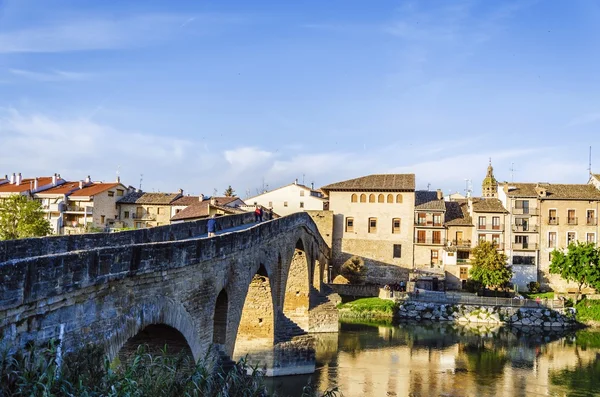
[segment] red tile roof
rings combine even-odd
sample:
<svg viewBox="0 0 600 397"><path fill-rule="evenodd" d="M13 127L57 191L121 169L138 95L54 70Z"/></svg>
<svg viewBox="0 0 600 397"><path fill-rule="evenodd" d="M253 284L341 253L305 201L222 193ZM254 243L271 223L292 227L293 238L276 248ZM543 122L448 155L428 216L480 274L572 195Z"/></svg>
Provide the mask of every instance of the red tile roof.
<svg viewBox="0 0 600 397"><path fill-rule="evenodd" d="M171 205L176 206L188 206L200 202L200 200L199 196L183 196L171 202Z"/></svg>
<svg viewBox="0 0 600 397"><path fill-rule="evenodd" d="M171 218L171 220L177 220L192 219L206 217L209 215L208 206L210 203L210 199L206 199L202 202L198 201L193 204L182 210ZM227 204L239 199L238 197L215 197L217 206L214 206L223 210L226 209L235 212L237 209L233 207L227 207ZM238 211L246 212L242 210Z"/></svg>
<svg viewBox="0 0 600 397"><path fill-rule="evenodd" d="M89 186L85 187L82 189L77 191L70 195L70 197L89 197L103 192L110 189L119 186L123 186L119 183L93 183ZM125 189L124 185L122 189Z"/></svg>
<svg viewBox="0 0 600 397"><path fill-rule="evenodd" d="M64 184L44 190L40 192L38 192L38 194L43 195L63 195L79 189L79 182L65 182Z"/></svg>
<svg viewBox="0 0 600 397"><path fill-rule="evenodd" d="M0 185L0 193L21 193L33 188L35 178L26 178L28 179L23 179L19 185L7 183ZM41 186L52 184L52 177L39 177L38 180L38 187L43 187Z"/></svg>

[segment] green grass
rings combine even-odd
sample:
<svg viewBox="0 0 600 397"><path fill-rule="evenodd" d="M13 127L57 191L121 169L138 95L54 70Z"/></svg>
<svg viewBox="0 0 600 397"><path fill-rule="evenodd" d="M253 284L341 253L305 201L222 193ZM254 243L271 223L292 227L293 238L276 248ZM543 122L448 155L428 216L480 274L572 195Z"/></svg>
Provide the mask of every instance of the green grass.
<svg viewBox="0 0 600 397"><path fill-rule="evenodd" d="M577 321L584 323L589 321L600 322L600 300L589 300L585 299L578 302L576 306L575 306L577 311L576 315Z"/></svg>
<svg viewBox="0 0 600 397"><path fill-rule="evenodd" d="M360 313L369 312L378 312L393 315L396 305L393 301L381 299L376 297L370 298L363 298L359 299L339 305L338 308L341 310L348 310L354 312Z"/></svg>
<svg viewBox="0 0 600 397"><path fill-rule="evenodd" d="M541 299L546 299L544 298L551 299L555 299L555 294L552 290L551 292L535 293L529 293L525 292L521 293L525 298L530 299L535 299L539 297Z"/></svg>

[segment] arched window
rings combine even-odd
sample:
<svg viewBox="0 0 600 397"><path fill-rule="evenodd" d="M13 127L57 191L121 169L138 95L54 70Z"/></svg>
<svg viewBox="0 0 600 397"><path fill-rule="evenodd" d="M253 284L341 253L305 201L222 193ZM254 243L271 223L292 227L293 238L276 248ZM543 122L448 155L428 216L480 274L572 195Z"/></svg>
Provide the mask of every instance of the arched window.
<svg viewBox="0 0 600 397"><path fill-rule="evenodd" d="M366 196L365 194L361 194L360 198L360 202L362 203L366 203Z"/></svg>
<svg viewBox="0 0 600 397"><path fill-rule="evenodd" d="M387 203L393 203L394 201L393 196L392 194L388 194L387 197Z"/></svg>
<svg viewBox="0 0 600 397"><path fill-rule="evenodd" d="M370 194L369 197L369 203L375 203L375 196L374 194Z"/></svg>
<svg viewBox="0 0 600 397"><path fill-rule="evenodd" d="M378 197L378 203L383 203L385 202L385 198L383 194L379 194Z"/></svg>
<svg viewBox="0 0 600 397"><path fill-rule="evenodd" d="M356 203L357 201L357 194L352 194L351 198L351 202Z"/></svg>
<svg viewBox="0 0 600 397"><path fill-rule="evenodd" d="M402 195L401 194L397 194L396 197L396 203L402 203L403 201Z"/></svg>

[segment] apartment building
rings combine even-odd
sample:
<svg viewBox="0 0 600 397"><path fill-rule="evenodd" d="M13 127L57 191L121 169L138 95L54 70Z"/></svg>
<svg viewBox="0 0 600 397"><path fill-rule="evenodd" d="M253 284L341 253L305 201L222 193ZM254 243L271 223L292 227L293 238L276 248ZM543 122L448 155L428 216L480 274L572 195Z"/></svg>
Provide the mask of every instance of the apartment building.
<svg viewBox="0 0 600 397"><path fill-rule="evenodd" d="M65 183L65 181L58 174L48 177L22 178L21 173L14 173L9 177L8 175L0 180L0 199L7 198L13 195L25 195L32 198L34 194Z"/></svg>
<svg viewBox="0 0 600 397"><path fill-rule="evenodd" d="M42 191L34 194L34 198L41 203L43 212L46 214L46 218L50 223L54 234L63 234L63 227L65 219L64 214L67 209L68 196L74 192L90 184L89 177L87 181L70 182L68 181L62 184Z"/></svg>
<svg viewBox="0 0 600 397"><path fill-rule="evenodd" d="M473 244L474 227L470 213L468 200L465 199L445 201L446 211L444 224L446 228L447 240L444 247L442 260L444 267L446 288L451 289L462 289L469 277L469 272L471 267L470 258L470 254Z"/></svg>
<svg viewBox="0 0 600 397"><path fill-rule="evenodd" d="M180 190L175 193L149 193L138 191L129 192L126 196L117 201L119 218L124 227L133 228L146 228L170 224L172 208L171 204L182 197L184 191Z"/></svg>
<svg viewBox="0 0 600 397"><path fill-rule="evenodd" d="M415 191L414 239L413 252L414 268L421 269L441 269L443 264L442 257L442 252L443 248L446 243L446 228L444 224L445 220L446 205L441 190L436 191Z"/></svg>
<svg viewBox="0 0 600 397"><path fill-rule="evenodd" d="M67 202L63 214L64 219L63 224L63 234L80 234L93 229L100 230L104 230L114 226L115 221L119 219L119 214L116 203L126 193L127 189L121 182L109 183L103 183L91 182L80 189L75 190L67 196Z"/></svg>
<svg viewBox="0 0 600 397"><path fill-rule="evenodd" d="M298 212L309 210L322 210L327 209L328 200L324 198L322 193L312 187L308 187L301 184L300 185L297 180L293 183L243 200L249 205L259 205L263 207L272 209L278 215L283 216Z"/></svg>
<svg viewBox="0 0 600 397"><path fill-rule="evenodd" d="M201 195L201 197L184 209L176 213L171 219L171 223L187 222L204 219L212 215L218 216L229 215L247 212L247 210L240 208L245 206L244 201L237 197L215 197L207 198ZM174 202L173 205L180 203L180 199ZM249 211L253 211L253 206Z"/></svg>
<svg viewBox="0 0 600 397"><path fill-rule="evenodd" d="M321 188L329 196L329 209L333 212L332 251L334 267L337 269L352 256L362 257L367 268L367 281L387 283L391 280L407 280L408 270L413 268L413 246L415 207L415 174L384 174L366 176L334 183Z"/></svg>

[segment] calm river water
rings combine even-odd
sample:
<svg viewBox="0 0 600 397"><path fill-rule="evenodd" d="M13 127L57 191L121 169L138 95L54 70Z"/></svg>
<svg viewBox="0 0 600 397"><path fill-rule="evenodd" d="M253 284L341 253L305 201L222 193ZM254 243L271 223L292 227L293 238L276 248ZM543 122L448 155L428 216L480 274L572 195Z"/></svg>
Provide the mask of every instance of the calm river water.
<svg viewBox="0 0 600 397"><path fill-rule="evenodd" d="M339 334L316 335L316 372L309 376L295 376L272 378L270 387L280 396L299 396L303 385L310 379L312 384L321 391L337 386L345 397L394 396L600 396L600 331L585 330L569 333L539 335L532 331L504 328L469 327L447 324L407 324L383 326L342 323Z"/></svg>

